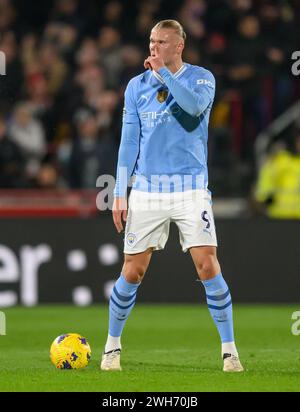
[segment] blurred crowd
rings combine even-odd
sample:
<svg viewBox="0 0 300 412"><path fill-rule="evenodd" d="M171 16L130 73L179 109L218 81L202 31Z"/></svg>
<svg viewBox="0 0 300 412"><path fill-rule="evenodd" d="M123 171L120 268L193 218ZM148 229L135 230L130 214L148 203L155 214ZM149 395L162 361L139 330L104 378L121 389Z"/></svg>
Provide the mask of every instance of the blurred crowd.
<svg viewBox="0 0 300 412"><path fill-rule="evenodd" d="M184 56L184 61L209 68L217 78L217 94L211 118L210 149L210 165L211 187L215 194L225 196L244 194L248 191L254 176L254 141L259 132L300 97L299 79L291 74L291 55L300 45L300 0L281 1L257 0L126 0L43 0L39 2L31 0L0 0L0 50L6 54L6 76L0 76L0 188L94 188L97 177L101 174L114 174L119 143L124 89L130 78L143 71L143 61L148 54L149 32L157 21L166 18L177 18L184 27L188 36Z"/></svg>

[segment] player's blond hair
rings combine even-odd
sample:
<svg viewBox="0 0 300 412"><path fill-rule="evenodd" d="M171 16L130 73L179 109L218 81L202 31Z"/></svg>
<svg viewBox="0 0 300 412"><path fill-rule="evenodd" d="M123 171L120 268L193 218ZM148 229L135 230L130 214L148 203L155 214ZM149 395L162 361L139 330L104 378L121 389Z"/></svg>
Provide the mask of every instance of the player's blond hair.
<svg viewBox="0 0 300 412"><path fill-rule="evenodd" d="M182 26L178 21L170 19L166 20L159 21L155 26L154 26L152 30L161 29L173 29L185 42L186 38L186 34Z"/></svg>

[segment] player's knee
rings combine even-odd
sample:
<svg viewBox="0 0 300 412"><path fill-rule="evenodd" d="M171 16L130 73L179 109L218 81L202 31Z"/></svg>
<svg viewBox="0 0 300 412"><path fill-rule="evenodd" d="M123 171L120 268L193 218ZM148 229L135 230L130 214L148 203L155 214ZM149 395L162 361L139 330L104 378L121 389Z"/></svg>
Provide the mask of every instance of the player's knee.
<svg viewBox="0 0 300 412"><path fill-rule="evenodd" d="M220 272L220 266L217 258L215 254L208 254L203 257L203 259L198 263L197 267L197 271L199 276L201 280L205 280L213 278L216 274Z"/></svg>
<svg viewBox="0 0 300 412"><path fill-rule="evenodd" d="M135 263L136 262L125 262L122 271L123 275L127 281L127 282L132 283L137 283L141 282L144 276L146 270L143 266L143 265Z"/></svg>

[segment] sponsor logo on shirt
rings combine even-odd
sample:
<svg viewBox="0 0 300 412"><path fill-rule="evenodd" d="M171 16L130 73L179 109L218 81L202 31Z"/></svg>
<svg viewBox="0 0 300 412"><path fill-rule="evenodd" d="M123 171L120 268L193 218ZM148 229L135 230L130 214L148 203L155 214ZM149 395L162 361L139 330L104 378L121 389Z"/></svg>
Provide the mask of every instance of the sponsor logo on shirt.
<svg viewBox="0 0 300 412"><path fill-rule="evenodd" d="M159 124L170 122L174 114L178 114L182 109L178 106L176 106L160 111L154 111L144 112L140 113L140 117L143 122L146 122L146 126L149 127L154 127L158 125Z"/></svg>
<svg viewBox="0 0 300 412"><path fill-rule="evenodd" d="M206 79L198 79L197 82L198 85L205 85L213 89L215 88L214 84L210 81Z"/></svg>

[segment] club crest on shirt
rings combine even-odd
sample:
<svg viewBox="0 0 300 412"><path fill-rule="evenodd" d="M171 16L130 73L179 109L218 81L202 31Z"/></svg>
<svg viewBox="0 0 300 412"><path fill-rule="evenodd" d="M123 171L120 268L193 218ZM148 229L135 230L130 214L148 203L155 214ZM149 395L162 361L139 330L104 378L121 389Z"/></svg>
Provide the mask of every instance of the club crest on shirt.
<svg viewBox="0 0 300 412"><path fill-rule="evenodd" d="M157 100L161 103L165 102L168 96L168 91L165 89L159 89L157 93Z"/></svg>

